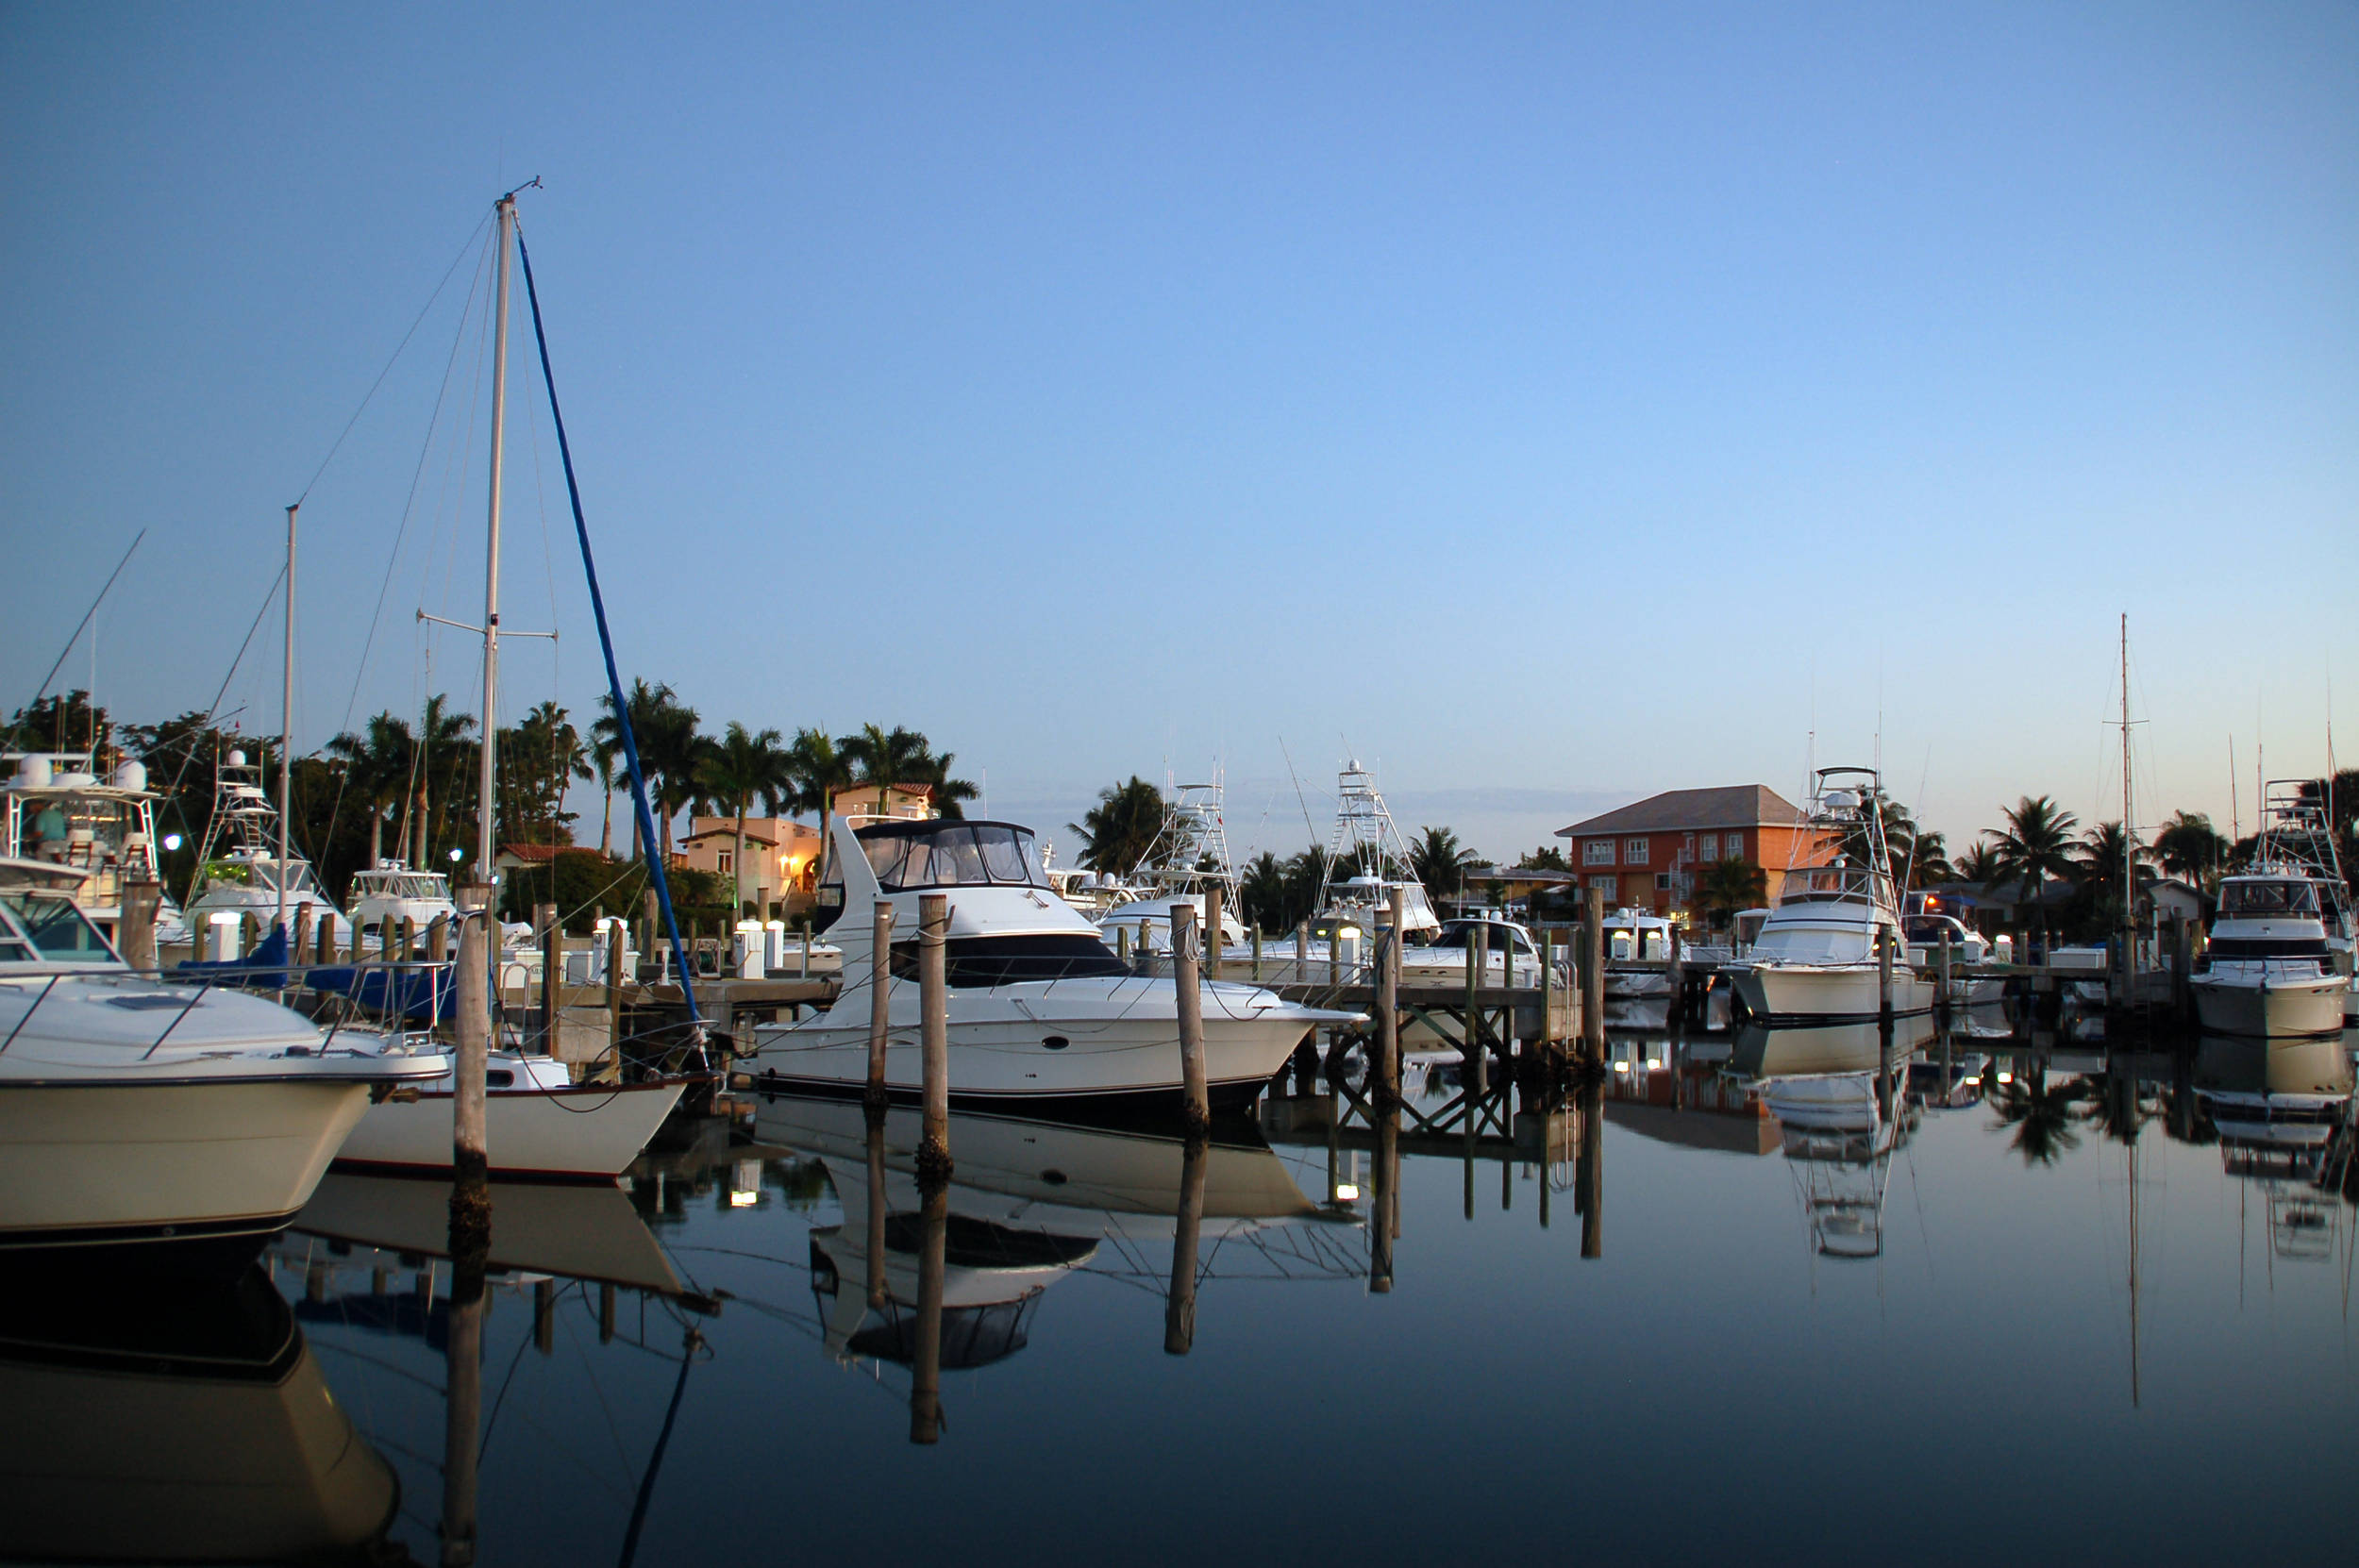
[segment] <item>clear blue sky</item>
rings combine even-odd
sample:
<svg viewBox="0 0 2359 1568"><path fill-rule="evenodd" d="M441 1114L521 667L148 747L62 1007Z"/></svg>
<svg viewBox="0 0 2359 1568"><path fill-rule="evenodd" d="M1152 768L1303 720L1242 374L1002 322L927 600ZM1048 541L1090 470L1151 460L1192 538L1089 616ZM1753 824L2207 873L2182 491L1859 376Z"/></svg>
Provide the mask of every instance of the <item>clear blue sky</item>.
<svg viewBox="0 0 2359 1568"><path fill-rule="evenodd" d="M1408 826L1447 820L1487 854L1525 849L1592 806L1664 788L1762 779L1793 793L1814 725L1823 763L1882 751L1894 788L1960 842L2026 791L2112 817L2116 614L2131 611L2144 820L2177 806L2227 812L2228 737L2267 739L2272 774L2320 766L2333 671L2349 750L2359 653L2351 612L2359 485L2359 14L2349 6L2181 6L766 8L733 10L9 6L1 11L0 523L17 592L0 634L8 708L25 700L133 531L152 531L101 622L99 694L124 718L204 707L275 570L284 504L298 495L497 192L539 174L523 204L627 671L668 680L714 725L912 724L987 777L994 809L1055 827L1113 777L1229 766L1234 837L1286 847L1305 837L1284 754L1320 801L1346 745L1378 767ZM448 364L464 409L477 341L457 336L473 252L306 503L300 745L433 683L473 704L474 656L412 618L478 610L481 418L464 453L427 430ZM510 696L591 708L599 681L546 423L519 400L512 431L508 626L563 626L561 651L511 643ZM267 632L231 692L275 728L277 655ZM424 475L372 654L360 656L416 475Z"/></svg>

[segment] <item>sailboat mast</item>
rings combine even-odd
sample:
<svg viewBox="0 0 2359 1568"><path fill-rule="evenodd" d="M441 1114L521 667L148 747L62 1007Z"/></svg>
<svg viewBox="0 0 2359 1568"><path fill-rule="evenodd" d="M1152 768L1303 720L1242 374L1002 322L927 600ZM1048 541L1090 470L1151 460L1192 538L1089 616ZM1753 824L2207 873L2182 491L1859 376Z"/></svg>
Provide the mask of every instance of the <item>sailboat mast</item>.
<svg viewBox="0 0 2359 1568"><path fill-rule="evenodd" d="M487 886L494 882L497 671L499 618L498 598L510 252L515 218L513 195L498 201L492 424L489 447L489 485L480 759L475 881Z"/></svg>
<svg viewBox="0 0 2359 1568"><path fill-rule="evenodd" d="M276 926L282 931L287 930L287 903L290 854L292 711L294 679L295 638L296 531L299 502L287 507L286 579L282 683L282 730L278 774Z"/></svg>
<svg viewBox="0 0 2359 1568"><path fill-rule="evenodd" d="M2121 929L2125 1007L2134 1000L2131 993L2135 984L2134 932L2135 851L2133 814L2131 729L2127 645L2127 617L2124 611L2120 619L2121 701L2121 732L2124 808L2123 824L2124 854L2124 880Z"/></svg>

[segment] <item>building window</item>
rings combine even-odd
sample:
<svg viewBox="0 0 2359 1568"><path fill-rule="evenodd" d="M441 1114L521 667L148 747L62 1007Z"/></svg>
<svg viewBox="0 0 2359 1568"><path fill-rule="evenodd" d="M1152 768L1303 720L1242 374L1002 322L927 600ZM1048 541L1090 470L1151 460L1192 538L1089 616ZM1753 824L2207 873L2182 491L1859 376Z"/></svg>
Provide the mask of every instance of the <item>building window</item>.
<svg viewBox="0 0 2359 1568"><path fill-rule="evenodd" d="M1624 863L1628 865L1646 865L1649 858L1649 840L1643 838L1631 838L1624 842Z"/></svg>
<svg viewBox="0 0 2359 1568"><path fill-rule="evenodd" d="M1656 873L1655 879L1655 890L1659 892L1666 892L1670 891L1672 886L1672 876L1667 872Z"/></svg>
<svg viewBox="0 0 2359 1568"><path fill-rule="evenodd" d="M1731 832L1725 836L1725 854L1728 858L1740 859L1744 858L1743 836L1740 832Z"/></svg>
<svg viewBox="0 0 2359 1568"><path fill-rule="evenodd" d="M1702 859L1707 862L1714 861L1719 859L1718 839L1717 834L1704 834L1701 839L1700 853Z"/></svg>
<svg viewBox="0 0 2359 1568"><path fill-rule="evenodd" d="M1601 891L1611 898L1615 892L1618 879L1611 874L1602 876L1592 876L1589 879L1589 886Z"/></svg>
<svg viewBox="0 0 2359 1568"><path fill-rule="evenodd" d="M1582 854L1584 866L1613 865L1614 859L1614 845L1611 840L1592 840L1584 842Z"/></svg>
<svg viewBox="0 0 2359 1568"><path fill-rule="evenodd" d="M718 863L717 870L720 875L730 875L732 871L732 860L733 857L731 851L719 851L717 858Z"/></svg>

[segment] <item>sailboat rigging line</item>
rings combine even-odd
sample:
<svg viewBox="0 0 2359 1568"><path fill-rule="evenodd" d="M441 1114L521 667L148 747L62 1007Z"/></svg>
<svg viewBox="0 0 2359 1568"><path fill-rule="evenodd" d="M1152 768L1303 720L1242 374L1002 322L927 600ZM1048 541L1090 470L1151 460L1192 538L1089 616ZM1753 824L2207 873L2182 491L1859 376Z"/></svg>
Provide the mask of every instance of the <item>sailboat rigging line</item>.
<svg viewBox="0 0 2359 1568"><path fill-rule="evenodd" d="M104 600L143 539L147 528L142 526L69 638L31 700L31 704L37 704L47 692L50 681L54 679L74 646L95 615Z"/></svg>
<svg viewBox="0 0 2359 1568"><path fill-rule="evenodd" d="M667 1411L636 1494L619 1560L620 1568L629 1568L633 1562L656 1481L680 1406L689 1370L694 1359L694 1352L701 1343L701 1336L692 1327L685 1330L685 1341L678 1376ZM622 721L623 734L628 736L627 722Z"/></svg>
<svg viewBox="0 0 2359 1568"><path fill-rule="evenodd" d="M680 939L660 839L657 835L628 708L620 678L556 388L528 252L520 225L516 230L517 246L562 466L616 720L629 776L634 811L689 1017L699 1044L702 1038L702 1018L694 994L693 971ZM627 1564L634 1552L644 1501L644 1492L623 1559Z"/></svg>
<svg viewBox="0 0 2359 1568"><path fill-rule="evenodd" d="M302 505L353 429L425 319L490 218L480 219L459 248L450 264L374 381L298 497L297 506Z"/></svg>

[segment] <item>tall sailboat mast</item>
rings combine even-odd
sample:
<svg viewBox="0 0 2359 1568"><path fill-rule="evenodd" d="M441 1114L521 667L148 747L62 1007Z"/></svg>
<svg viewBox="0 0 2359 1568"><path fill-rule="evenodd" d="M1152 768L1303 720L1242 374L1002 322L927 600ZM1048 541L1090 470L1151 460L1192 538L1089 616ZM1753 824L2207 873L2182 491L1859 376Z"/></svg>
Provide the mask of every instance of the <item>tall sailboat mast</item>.
<svg viewBox="0 0 2359 1568"><path fill-rule="evenodd" d="M287 507L286 567L282 686L282 731L278 770L278 813L276 875L276 927L286 933L290 847L292 726L295 652L296 526L300 502Z"/></svg>
<svg viewBox="0 0 2359 1568"><path fill-rule="evenodd" d="M510 251L516 220L513 194L498 201L492 424L489 449L489 486L480 759L475 881L487 886L494 882L495 843L496 714L499 622L498 600Z"/></svg>
<svg viewBox="0 0 2359 1568"><path fill-rule="evenodd" d="M2121 699L2121 734L2124 804L2123 830L2125 864L2121 926L2123 990L2122 1002L2125 1007L2134 1003L2135 967L2134 946L2135 844L2133 813L2131 727L2127 643L2127 615L2123 611L2120 622Z"/></svg>

